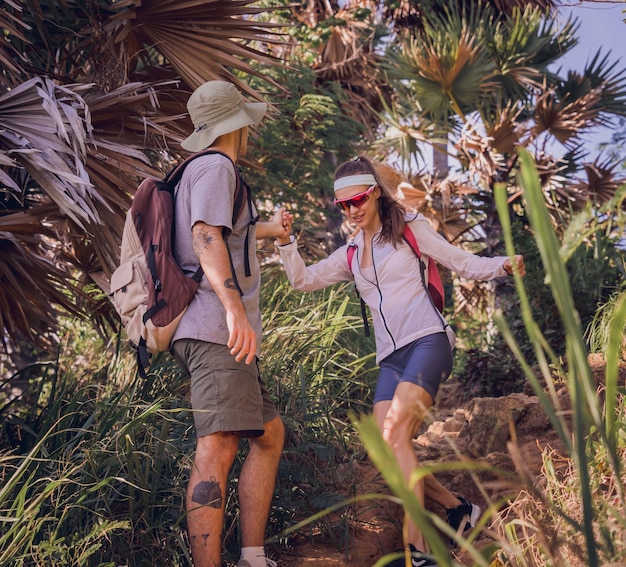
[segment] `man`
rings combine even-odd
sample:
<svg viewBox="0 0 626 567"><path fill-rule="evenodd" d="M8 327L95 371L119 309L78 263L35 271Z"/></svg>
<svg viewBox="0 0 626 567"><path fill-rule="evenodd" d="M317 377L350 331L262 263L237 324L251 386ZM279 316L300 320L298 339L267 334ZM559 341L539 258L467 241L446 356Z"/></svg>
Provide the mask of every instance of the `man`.
<svg viewBox="0 0 626 567"><path fill-rule="evenodd" d="M237 567L275 567L275 562L266 558L263 544L284 437L283 423L270 399L259 370L261 319L259 307L260 270L255 254L254 238L279 237L289 232L292 217L282 209L268 222L255 223L256 211L251 202L244 202L243 210L233 224L234 198L239 175L234 165L247 152L248 128L260 122L267 108L263 102L246 102L233 84L222 81L210 81L200 86L191 96L187 105L195 130L181 145L194 153L208 148L222 153L198 156L187 167L176 190L176 257L184 269L193 272L201 265L204 273L199 289L179 325L173 340L174 355L191 376L191 399L197 438L196 452L186 496L187 525L194 567L221 567L222 532L228 475L237 453L241 437L248 440L250 448L238 481L242 551Z"/></svg>

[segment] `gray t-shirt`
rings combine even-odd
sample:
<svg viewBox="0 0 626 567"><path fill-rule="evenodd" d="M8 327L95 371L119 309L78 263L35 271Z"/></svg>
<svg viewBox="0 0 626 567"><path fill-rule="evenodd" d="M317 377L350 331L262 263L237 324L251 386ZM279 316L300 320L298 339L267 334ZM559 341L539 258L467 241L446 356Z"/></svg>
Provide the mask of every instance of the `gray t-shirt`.
<svg viewBox="0 0 626 567"><path fill-rule="evenodd" d="M236 175L232 162L227 158L216 153L196 158L187 165L176 191L175 217L176 235L174 246L174 255L185 271L191 274L197 270L199 262L192 245L192 226L200 221L212 226L225 227L232 231L228 237L227 242L232 258L238 283L243 293L242 299L249 320L256 332L259 357L262 329L259 305L260 269L256 254L256 226L249 226L252 219L247 203L233 228L232 222ZM226 345L229 337L224 307L204 275L200 286L176 331L172 341L184 338L196 339ZM249 257L251 276L246 277L244 271L244 247L248 225L249 229ZM253 205L252 215L256 216L256 210Z"/></svg>

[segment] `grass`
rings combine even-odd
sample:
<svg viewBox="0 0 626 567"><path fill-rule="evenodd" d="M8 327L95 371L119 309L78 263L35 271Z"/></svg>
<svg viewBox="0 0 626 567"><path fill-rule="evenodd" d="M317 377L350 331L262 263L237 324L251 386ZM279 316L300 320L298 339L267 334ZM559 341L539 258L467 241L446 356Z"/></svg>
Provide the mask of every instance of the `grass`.
<svg viewBox="0 0 626 567"><path fill-rule="evenodd" d="M58 358L29 369L30 382L21 398L11 399L0 390L0 565L135 566L151 565L190 566L185 539L183 501L189 467L195 441L188 401L188 380L167 354L155 357L147 380L138 378L132 352L107 347L79 321L70 321ZM288 439L281 465L268 533L278 533L344 499L345 491L356 482L345 463L366 457L349 420L348 411L365 412L369 406L374 375L373 345L362 333L359 305L349 286L312 295L288 293L284 278L275 278L265 288L265 344L262 370L270 391L287 425ZM347 546L349 506L331 519L326 514L306 523L300 531L277 538L272 545L284 550L295 533L335 539L338 546ZM236 485L229 486L224 542L225 557L233 559L239 548ZM244 443L232 471L236 478L247 449Z"/></svg>

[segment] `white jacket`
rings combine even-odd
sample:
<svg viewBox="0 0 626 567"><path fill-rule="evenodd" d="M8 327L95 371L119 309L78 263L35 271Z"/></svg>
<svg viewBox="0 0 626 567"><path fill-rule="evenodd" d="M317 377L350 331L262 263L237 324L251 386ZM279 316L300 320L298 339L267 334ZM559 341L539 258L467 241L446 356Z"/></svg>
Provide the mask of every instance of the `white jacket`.
<svg viewBox="0 0 626 567"><path fill-rule="evenodd" d="M354 281L361 296L370 309L376 341L377 363L399 348L422 337L444 330L447 323L431 302L422 284L418 260L408 244L403 241L396 248L390 243L380 243L375 237L372 245L373 267L361 269L360 260L363 247L363 233L359 232L354 241L357 246L350 271L347 258L347 245L340 247L328 257L307 267L299 254L296 241L278 248L289 282L298 291L314 291L342 281ZM435 231L423 215L419 214L412 220L408 219L408 224L415 236L423 258L427 265L426 256L431 256L440 264L466 279L487 280L507 275L502 265L508 257L502 256L490 258L477 256L449 243ZM448 328L452 346L454 339L452 331Z"/></svg>

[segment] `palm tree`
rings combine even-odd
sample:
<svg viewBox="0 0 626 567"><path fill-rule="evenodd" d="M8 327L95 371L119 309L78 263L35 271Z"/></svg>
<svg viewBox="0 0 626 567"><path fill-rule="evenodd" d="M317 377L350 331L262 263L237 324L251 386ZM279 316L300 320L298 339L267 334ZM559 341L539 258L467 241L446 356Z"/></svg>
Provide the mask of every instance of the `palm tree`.
<svg viewBox="0 0 626 567"><path fill-rule="evenodd" d="M575 44L576 22L571 20L560 26L554 17L533 2L517 3L514 9L504 12L488 4L466 3L467 7L457 10L457 1L446 0L435 3L440 7L422 20L422 29L417 33L399 33L397 42L388 50L384 71L394 86L397 95L390 124L404 123L406 133L445 142L451 141L465 177L482 190L491 192L496 181L508 182L515 197L516 147L531 148L538 163L543 166L545 186L557 200L555 207L581 203L591 198L603 201L611 196L620 184L608 166L596 167L609 176L602 194L592 194L594 185L577 182L573 185L562 175L567 159L573 172L583 167L572 168L571 159L582 160L581 137L592 128L610 121L612 116L626 115L626 82L624 73L599 52L581 75L570 71L565 78L551 72L549 67ZM557 157L558 144L567 150L565 156ZM411 156L404 154L404 159L410 162Z"/></svg>
<svg viewBox="0 0 626 567"><path fill-rule="evenodd" d="M516 181L518 148L530 149L539 166L546 199L553 211L556 226L563 226L562 220L588 202L601 203L611 198L623 181L616 170L617 162L602 158L588 165L581 139L589 130L626 114L626 74L599 51L581 74L570 72L563 76L551 71L552 65L575 44L576 21L571 19L560 25L552 13L536 2L493 2L481 4L451 0L433 1L415 29L398 31L395 42L390 43L383 70L393 87L396 97L387 120L397 137L387 137L385 150L400 151L406 164L411 162L409 139L426 140L437 149L454 147L453 153L446 150L445 157L453 155L459 164L457 171L449 172L446 163L431 175L416 174L413 180L414 205L430 204L430 211L449 238L482 242L487 254L493 254L500 230L493 198L494 184L501 182L508 186L511 209L522 215L521 194Z"/></svg>
<svg viewBox="0 0 626 567"><path fill-rule="evenodd" d="M244 75L265 77L251 62L260 60L265 66L281 64L277 58L264 52L260 46L281 43L276 24L261 21L257 16L267 12L248 0L215 2L164 0L67 0L49 3L44 9L39 1L5 2L0 10L0 64L0 173L3 207L0 213L0 319L5 337L16 340L42 341L53 327L57 310L107 315L111 312L101 294L89 292L95 282L106 291L106 281L116 263L125 213L139 178L158 174L180 155L179 143L191 127L184 104L190 92L205 81L216 78L232 81L252 98L261 96L243 80Z"/></svg>

